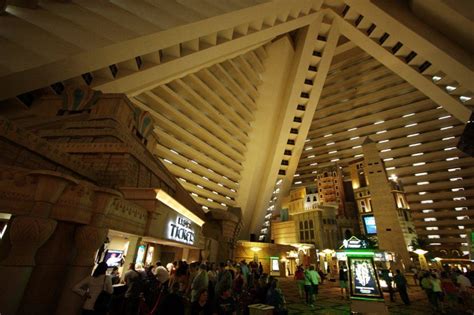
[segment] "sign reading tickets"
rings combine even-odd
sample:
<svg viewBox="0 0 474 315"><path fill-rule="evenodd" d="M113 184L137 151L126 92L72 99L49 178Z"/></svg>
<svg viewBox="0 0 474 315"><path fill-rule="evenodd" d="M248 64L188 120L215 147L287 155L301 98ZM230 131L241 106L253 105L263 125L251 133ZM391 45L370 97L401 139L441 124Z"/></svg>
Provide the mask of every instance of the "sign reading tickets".
<svg viewBox="0 0 474 315"><path fill-rule="evenodd" d="M178 216L175 222L171 221L168 225L169 237L170 239L175 240L179 242L192 245L195 240L195 234L192 223L191 221L184 217Z"/></svg>
<svg viewBox="0 0 474 315"><path fill-rule="evenodd" d="M366 298L370 298L374 299L383 298L382 292L377 276L373 258L371 257L354 257L348 256L349 273L350 293L351 297Z"/></svg>

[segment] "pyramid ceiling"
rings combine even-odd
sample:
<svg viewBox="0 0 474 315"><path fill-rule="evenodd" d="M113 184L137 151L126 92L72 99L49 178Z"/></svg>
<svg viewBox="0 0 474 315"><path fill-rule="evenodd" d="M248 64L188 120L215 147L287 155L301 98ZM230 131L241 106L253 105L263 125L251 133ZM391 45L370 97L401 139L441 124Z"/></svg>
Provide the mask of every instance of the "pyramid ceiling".
<svg viewBox="0 0 474 315"><path fill-rule="evenodd" d="M11 0L0 18L0 43L0 101L29 106L35 95L42 93L60 93L66 84L87 84L93 88L112 93L126 93L135 105L149 111L155 119L155 135L159 141L154 153L192 195L205 211L240 206L244 215L243 238L250 232L267 236L272 213L291 188L311 183L318 167L336 162L342 165L361 155L360 144L368 134L377 140L388 171L398 176L406 186L420 233L427 233L425 227L430 210L440 211L450 225L457 224L456 210L469 216L472 173L468 158L454 148L460 134L472 111L474 84L472 78L472 55L460 43L466 34L455 35L456 42L451 41L446 34L460 29L447 18L443 19L444 32L421 22L422 17L412 12L422 4L418 1L392 2L361 0L229 1L188 0L40 1L19 1ZM427 195L434 205L428 209L420 205ZM439 237L453 233L440 227ZM459 238L441 240L460 243ZM440 14L434 7L429 14ZM473 223L467 218L463 227Z"/></svg>

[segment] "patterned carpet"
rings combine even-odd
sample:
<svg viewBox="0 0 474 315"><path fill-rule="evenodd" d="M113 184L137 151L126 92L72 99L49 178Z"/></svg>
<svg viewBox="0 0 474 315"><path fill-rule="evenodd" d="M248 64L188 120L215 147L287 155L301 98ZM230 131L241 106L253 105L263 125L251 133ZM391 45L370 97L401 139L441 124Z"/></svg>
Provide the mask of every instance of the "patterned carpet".
<svg viewBox="0 0 474 315"><path fill-rule="evenodd" d="M304 303L304 298L300 299L297 287L295 281L290 278L280 278L280 286L284 293L286 300L289 314L320 314L337 315L350 314L350 301L341 299L339 286L337 282L326 282L319 286L319 293L314 307L309 306ZM396 292L395 302L391 302L388 293L385 293L385 302L388 307L390 314L410 315L435 314L429 305L426 297L419 287L409 287L409 296L412 303L409 307L402 303L400 296ZM457 314L451 312L448 314Z"/></svg>

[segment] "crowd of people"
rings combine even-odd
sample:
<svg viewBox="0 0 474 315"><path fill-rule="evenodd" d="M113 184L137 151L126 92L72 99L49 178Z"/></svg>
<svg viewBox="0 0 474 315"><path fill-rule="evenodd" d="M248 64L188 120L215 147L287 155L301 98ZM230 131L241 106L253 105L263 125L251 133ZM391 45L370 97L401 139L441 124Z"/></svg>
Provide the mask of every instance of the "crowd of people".
<svg viewBox="0 0 474 315"><path fill-rule="evenodd" d="M464 273L458 269L445 268L442 270L437 270L423 271L419 279L420 286L424 291L430 304L435 311L444 313L448 310L471 310L474 308L473 301L473 295L474 291L472 285L474 282L474 271L471 271Z"/></svg>
<svg viewBox="0 0 474 315"><path fill-rule="evenodd" d="M272 306L275 315L287 314L284 296L278 285L278 279L263 272L263 266L253 261L248 263L244 260L238 263L230 261L221 264L176 261L165 266L158 262L153 266L143 267L131 263L121 279L116 267L106 276L107 266L105 262L99 263L90 277L86 277L72 289L84 298L83 315L165 315L169 314L178 315L224 315L249 314L249 304L264 304ZM463 273L459 270L446 267L442 270L432 270L415 273L415 285L418 284L424 292L434 312L443 313L454 311L466 311L472 309L474 272ZM294 276L301 300L314 307L319 286L324 280L326 275L312 266L298 266ZM410 305L409 288L406 277L398 269L393 275L383 268L379 277L385 281L391 302L396 301L395 292L397 291L404 304ZM339 284L342 299L348 299L348 267L341 263L339 271ZM104 306L103 295L113 295L109 305Z"/></svg>
<svg viewBox="0 0 474 315"><path fill-rule="evenodd" d="M106 275L107 265L103 263L98 264L93 274L76 285L73 290L85 298L83 306L83 315L107 315L152 315L156 314L165 315L169 314L178 315L190 314L195 315L226 315L249 314L249 305L256 304L265 304L273 307L275 315L282 315L287 314L284 297L278 285L278 279L263 272L263 266L253 261L248 263L244 260L238 263L230 261L218 264L193 262L189 264L184 261L177 261L163 266L159 261L155 265L143 268L132 263L121 279L118 273L118 268L113 268L111 275ZM97 310L97 303L103 291L114 295L109 306L106 310ZM124 292L118 297L112 285L118 283L123 282ZM311 285L311 281L304 284L305 288ZM318 276L314 276L314 281L318 281Z"/></svg>

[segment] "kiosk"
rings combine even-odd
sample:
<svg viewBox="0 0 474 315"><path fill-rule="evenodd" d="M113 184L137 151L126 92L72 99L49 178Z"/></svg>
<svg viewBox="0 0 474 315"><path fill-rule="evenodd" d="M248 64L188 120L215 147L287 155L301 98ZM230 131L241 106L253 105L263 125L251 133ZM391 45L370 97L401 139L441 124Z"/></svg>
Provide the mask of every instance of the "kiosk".
<svg viewBox="0 0 474 315"><path fill-rule="evenodd" d="M383 293L379 280L374 261L375 251L369 248L365 242L354 236L343 242L344 251L347 257L349 288L349 293L351 301L351 311L364 314L388 314L388 310L384 302Z"/></svg>

